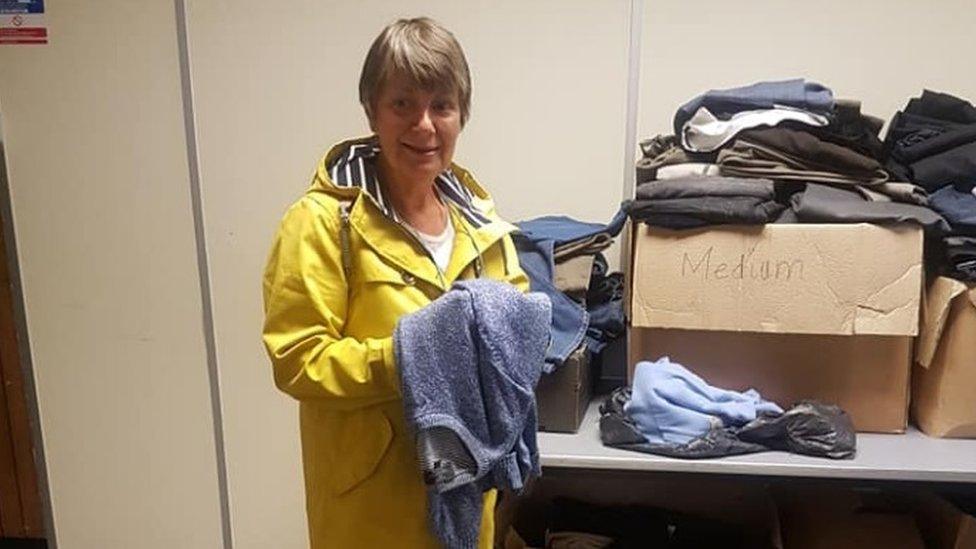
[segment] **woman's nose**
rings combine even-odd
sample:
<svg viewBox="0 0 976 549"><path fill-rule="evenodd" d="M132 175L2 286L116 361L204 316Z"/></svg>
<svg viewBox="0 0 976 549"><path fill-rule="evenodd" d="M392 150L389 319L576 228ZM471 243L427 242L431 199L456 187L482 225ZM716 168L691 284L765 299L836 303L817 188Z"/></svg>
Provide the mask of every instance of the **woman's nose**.
<svg viewBox="0 0 976 549"><path fill-rule="evenodd" d="M425 131L434 131L434 126L433 121L431 116L431 112L429 108L426 108L421 110L418 117L415 121L415 128Z"/></svg>

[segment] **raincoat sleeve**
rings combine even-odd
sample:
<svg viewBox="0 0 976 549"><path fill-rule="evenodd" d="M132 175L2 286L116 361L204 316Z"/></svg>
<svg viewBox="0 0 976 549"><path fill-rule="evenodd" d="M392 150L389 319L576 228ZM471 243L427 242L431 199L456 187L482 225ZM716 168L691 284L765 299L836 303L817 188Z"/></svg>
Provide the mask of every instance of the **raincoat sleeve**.
<svg viewBox="0 0 976 549"><path fill-rule="evenodd" d="M399 391L391 336L359 340L342 335L346 317L348 289L342 262L338 215L306 196L289 210L282 221L266 267L263 285L265 312L263 340L272 363L277 387L298 400L315 399L339 409L354 409L397 397Z"/></svg>

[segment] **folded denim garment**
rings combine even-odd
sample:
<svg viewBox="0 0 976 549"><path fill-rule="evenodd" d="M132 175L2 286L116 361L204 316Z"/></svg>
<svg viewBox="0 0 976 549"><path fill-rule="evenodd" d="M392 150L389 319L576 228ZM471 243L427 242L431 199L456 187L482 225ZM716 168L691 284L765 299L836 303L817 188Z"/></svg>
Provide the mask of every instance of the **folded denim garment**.
<svg viewBox="0 0 976 549"><path fill-rule="evenodd" d="M531 291L543 293L549 297L552 308L550 331L550 343L546 353L544 370L547 374L566 361L569 356L583 343L589 321L589 316L585 308L557 288L554 283L554 272L553 253L554 241L550 239L535 241L520 233L513 233L513 239L521 267L529 279Z"/></svg>
<svg viewBox="0 0 976 549"><path fill-rule="evenodd" d="M759 82L747 86L725 89L710 90L694 98L678 108L674 118L674 133L680 135L685 124L701 107L705 107L714 114L724 118L741 111L775 108L781 106L787 106L822 114L830 114L834 108L834 99L831 89L814 82L809 82L802 79L791 79L787 80Z"/></svg>

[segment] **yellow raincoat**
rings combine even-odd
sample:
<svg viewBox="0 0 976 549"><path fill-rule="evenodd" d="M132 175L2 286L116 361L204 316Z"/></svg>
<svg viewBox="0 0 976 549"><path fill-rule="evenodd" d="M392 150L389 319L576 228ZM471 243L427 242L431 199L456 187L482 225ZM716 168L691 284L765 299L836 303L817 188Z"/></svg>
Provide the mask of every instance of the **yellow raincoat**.
<svg viewBox="0 0 976 549"><path fill-rule="evenodd" d="M423 548L439 546L428 527L425 487L417 464L415 444L407 434L391 337L398 318L420 309L444 293L455 280L484 276L507 281L525 290L529 287L509 234L515 228L497 217L490 197L463 168L451 165L456 178L469 192L469 206L489 223L474 226L455 203L448 204L456 235L448 269L442 274L422 246L406 230L388 217L365 185L340 187L332 181L327 167L353 145L368 143L368 138L343 142L332 148L319 165L309 191L286 212L275 239L263 280L265 315L263 339L272 362L276 386L299 401L307 513L312 548ZM495 491L486 492L479 547L490 548L493 541ZM341 204L348 206L348 253L344 254Z"/></svg>

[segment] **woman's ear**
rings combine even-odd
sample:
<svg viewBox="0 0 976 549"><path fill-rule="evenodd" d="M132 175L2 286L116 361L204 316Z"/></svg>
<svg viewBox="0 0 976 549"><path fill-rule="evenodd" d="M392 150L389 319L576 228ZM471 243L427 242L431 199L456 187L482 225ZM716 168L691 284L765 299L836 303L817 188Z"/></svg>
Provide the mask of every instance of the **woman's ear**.
<svg viewBox="0 0 976 549"><path fill-rule="evenodd" d="M375 133L376 131L374 120L371 111L372 109L367 105L363 105L364 111L367 118L368 124L371 132Z"/></svg>

